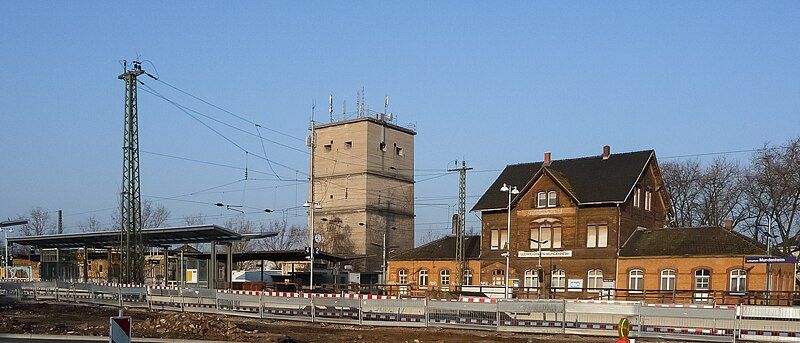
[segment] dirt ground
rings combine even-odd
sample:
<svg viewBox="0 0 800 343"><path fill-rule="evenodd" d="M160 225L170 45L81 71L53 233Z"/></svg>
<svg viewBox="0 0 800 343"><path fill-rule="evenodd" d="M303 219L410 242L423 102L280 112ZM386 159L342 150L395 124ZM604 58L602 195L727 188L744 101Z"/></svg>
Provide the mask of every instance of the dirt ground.
<svg viewBox="0 0 800 343"><path fill-rule="evenodd" d="M252 319L209 314L161 312L133 309L125 312L133 318L133 337L217 340L248 342L322 342L326 343L343 342L406 342L410 343L433 342L612 342L613 338L586 337L566 335L537 335L468 330L459 330L432 328L395 328L332 324ZM50 303L7 302L0 305L0 333L108 336L109 317L116 315L118 310L108 307Z"/></svg>

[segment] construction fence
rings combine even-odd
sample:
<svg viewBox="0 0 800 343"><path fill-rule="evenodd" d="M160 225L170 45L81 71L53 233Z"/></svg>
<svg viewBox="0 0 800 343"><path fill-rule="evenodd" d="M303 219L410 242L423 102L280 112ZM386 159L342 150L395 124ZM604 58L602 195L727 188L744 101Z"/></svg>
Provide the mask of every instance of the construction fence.
<svg viewBox="0 0 800 343"><path fill-rule="evenodd" d="M638 301L573 300L563 299L535 300L518 299L508 300L476 297L462 297L450 300L435 300L424 298L404 298L382 295L243 291L161 287L119 284L94 284L51 282L0 282L0 295L8 296L30 301L48 301L130 307L157 310L210 313L256 318L378 326L441 327L527 333L568 334L599 336L617 336L618 324L622 318L627 318L631 325L630 337L674 339L710 342L735 342L739 340L771 342L800 342L800 307L743 305L654 304Z"/></svg>

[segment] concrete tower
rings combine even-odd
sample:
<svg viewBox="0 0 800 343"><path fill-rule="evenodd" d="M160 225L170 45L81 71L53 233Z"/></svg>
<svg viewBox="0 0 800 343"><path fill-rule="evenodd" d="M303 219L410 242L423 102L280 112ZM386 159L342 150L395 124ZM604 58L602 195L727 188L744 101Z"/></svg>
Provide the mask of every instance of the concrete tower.
<svg viewBox="0 0 800 343"><path fill-rule="evenodd" d="M391 115L376 114L352 119L345 119L315 126L317 141L314 157L314 188L313 201L318 202L322 208L315 211L315 229L322 239L318 245L322 251L344 256L366 256L352 261L353 271L381 273L384 256L384 234L386 234L387 255L413 248L414 236L414 130L395 124Z"/></svg>

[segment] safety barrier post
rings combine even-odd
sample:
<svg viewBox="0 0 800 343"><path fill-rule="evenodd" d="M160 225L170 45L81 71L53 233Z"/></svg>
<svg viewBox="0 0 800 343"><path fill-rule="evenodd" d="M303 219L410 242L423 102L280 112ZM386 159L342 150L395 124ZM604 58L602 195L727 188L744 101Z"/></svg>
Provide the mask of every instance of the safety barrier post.
<svg viewBox="0 0 800 343"><path fill-rule="evenodd" d="M263 288L262 286L262 290L259 294L259 316L262 320L264 317L264 306L263 299L264 293Z"/></svg>
<svg viewBox="0 0 800 343"><path fill-rule="evenodd" d="M314 298L313 293L309 293L311 300L311 319L312 323L315 322L315 314L316 310Z"/></svg>
<svg viewBox="0 0 800 343"><path fill-rule="evenodd" d="M735 305L734 326L733 339L733 343L736 343L738 338L740 334L740 329L741 313L741 309L740 304L736 304L738 305Z"/></svg>
<svg viewBox="0 0 800 343"><path fill-rule="evenodd" d="M428 301L429 303L429 298L426 296L424 299L424 305L425 323L425 327L428 327L429 325L429 306Z"/></svg>
<svg viewBox="0 0 800 343"><path fill-rule="evenodd" d="M118 284L117 291L118 289L118 299L120 308L123 308L124 304L123 305L122 287L122 286Z"/></svg>
<svg viewBox="0 0 800 343"><path fill-rule="evenodd" d="M217 289L214 293L215 302L215 306L217 314L219 314L220 309L219 308L219 292Z"/></svg>
<svg viewBox="0 0 800 343"><path fill-rule="evenodd" d="M562 299L562 321L561 319L562 325L562 332L565 332L566 330L566 299Z"/></svg>
<svg viewBox="0 0 800 343"><path fill-rule="evenodd" d="M359 296L359 313L358 311L359 319L359 326L363 325L363 303L364 301L360 295Z"/></svg>
<svg viewBox="0 0 800 343"><path fill-rule="evenodd" d="M185 299L183 294L184 290L183 288L178 288L180 300L181 312L185 312Z"/></svg>
<svg viewBox="0 0 800 343"><path fill-rule="evenodd" d="M638 317L637 334L637 338L641 337L641 334L643 323L642 307L644 306L644 302L643 301L639 301L638 303L637 301L638 307Z"/></svg>
<svg viewBox="0 0 800 343"><path fill-rule="evenodd" d="M499 331L500 331L500 305L500 301L497 301L496 304L496 330Z"/></svg>

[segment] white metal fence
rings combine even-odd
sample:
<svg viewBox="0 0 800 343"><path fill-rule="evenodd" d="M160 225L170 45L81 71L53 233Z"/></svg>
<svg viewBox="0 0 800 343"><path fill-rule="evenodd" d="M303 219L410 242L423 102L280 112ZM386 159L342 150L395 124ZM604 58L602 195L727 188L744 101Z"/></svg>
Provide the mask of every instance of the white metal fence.
<svg viewBox="0 0 800 343"><path fill-rule="evenodd" d="M0 282L0 295L35 301L51 301L145 308L153 310L160 310L223 314L243 317L380 326L443 327L528 333L569 334L600 336L617 336L618 322L623 318L628 318L631 324L631 338L643 337L716 342L734 342L738 340L773 342L800 342L800 307L777 306L652 304L628 301L576 300L509 300L464 297L450 301L373 295L238 291L160 287L147 287L136 285L67 283L58 282Z"/></svg>

